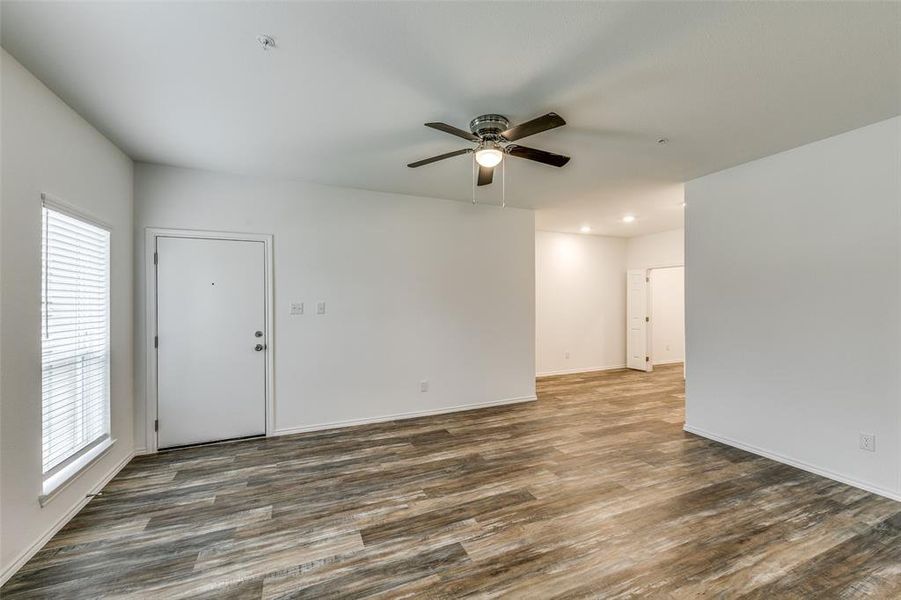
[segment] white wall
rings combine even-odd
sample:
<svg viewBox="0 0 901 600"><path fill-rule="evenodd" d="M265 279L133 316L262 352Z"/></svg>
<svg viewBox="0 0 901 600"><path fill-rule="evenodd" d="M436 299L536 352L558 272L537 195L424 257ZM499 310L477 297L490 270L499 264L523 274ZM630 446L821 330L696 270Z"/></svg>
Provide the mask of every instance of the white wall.
<svg viewBox="0 0 901 600"><path fill-rule="evenodd" d="M622 238L538 231L536 235L536 309L537 375L546 375L624 367L625 363L625 274L626 240Z"/></svg>
<svg viewBox="0 0 901 600"><path fill-rule="evenodd" d="M284 181L246 178L138 163L135 174L137 265L144 274L144 228L157 227L274 234L275 308L273 351L275 366L276 431L285 432L534 397L534 219L531 211L389 194ZM146 351L143 277L138 277L137 343L138 446L144 446L144 359ZM306 314L297 318L288 315L291 302L305 302ZM327 303L327 314L319 317L312 309L319 300ZM429 379L430 391L421 393L419 383Z"/></svg>
<svg viewBox="0 0 901 600"><path fill-rule="evenodd" d="M683 362L684 358L684 267L676 268L655 268L650 271L650 298L651 340L650 355L652 364L657 365Z"/></svg>
<svg viewBox="0 0 901 600"><path fill-rule="evenodd" d="M684 229L678 229L647 235L628 238L626 250L627 255L626 262L626 269L645 269L662 266L684 265Z"/></svg>
<svg viewBox="0 0 901 600"><path fill-rule="evenodd" d="M7 53L2 51L2 230L2 288L0 292L0 319L4 325L0 337L0 414L0 576L5 580L60 522L83 503L86 494L93 491L132 454L133 390L132 288L133 242L131 160L75 113ZM112 438L118 440L109 453L85 471L42 509L38 502L42 489L40 289L41 192L49 192L111 226L111 420Z"/></svg>
<svg viewBox="0 0 901 600"><path fill-rule="evenodd" d="M901 116L708 176L687 183L686 263L687 317L687 429L901 499L901 385L899 381L901 303L899 266L901 199ZM876 453L859 450L859 432L876 433Z"/></svg>

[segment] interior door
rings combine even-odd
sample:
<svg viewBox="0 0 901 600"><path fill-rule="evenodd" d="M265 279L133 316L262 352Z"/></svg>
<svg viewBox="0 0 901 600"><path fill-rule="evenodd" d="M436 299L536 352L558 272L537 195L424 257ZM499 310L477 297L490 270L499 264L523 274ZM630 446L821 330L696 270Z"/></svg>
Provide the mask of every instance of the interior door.
<svg viewBox="0 0 901 600"><path fill-rule="evenodd" d="M163 448L265 434L267 342L265 338L266 318L265 246L262 241L210 239L161 236L157 238L157 281L158 447Z"/></svg>
<svg viewBox="0 0 901 600"><path fill-rule="evenodd" d="M652 371L652 364L649 359L648 346L648 285L647 274L645 270L628 270L627 275L627 368L645 371Z"/></svg>

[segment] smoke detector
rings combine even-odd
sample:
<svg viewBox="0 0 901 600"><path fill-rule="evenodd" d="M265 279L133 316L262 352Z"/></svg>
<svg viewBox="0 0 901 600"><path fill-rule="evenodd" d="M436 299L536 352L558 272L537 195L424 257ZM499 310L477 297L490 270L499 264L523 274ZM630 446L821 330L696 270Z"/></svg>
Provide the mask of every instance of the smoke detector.
<svg viewBox="0 0 901 600"><path fill-rule="evenodd" d="M260 34L256 38L258 42L265 51L276 48L276 41L272 36Z"/></svg>

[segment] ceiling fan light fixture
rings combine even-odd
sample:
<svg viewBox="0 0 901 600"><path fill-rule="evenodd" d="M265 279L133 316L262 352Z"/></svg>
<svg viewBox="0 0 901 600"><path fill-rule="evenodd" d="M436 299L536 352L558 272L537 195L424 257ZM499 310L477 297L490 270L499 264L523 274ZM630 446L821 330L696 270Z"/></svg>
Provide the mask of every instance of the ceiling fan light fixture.
<svg viewBox="0 0 901 600"><path fill-rule="evenodd" d="M478 149L475 153L476 162L482 167L491 168L496 166L503 160L504 154L502 150L495 146L486 146Z"/></svg>

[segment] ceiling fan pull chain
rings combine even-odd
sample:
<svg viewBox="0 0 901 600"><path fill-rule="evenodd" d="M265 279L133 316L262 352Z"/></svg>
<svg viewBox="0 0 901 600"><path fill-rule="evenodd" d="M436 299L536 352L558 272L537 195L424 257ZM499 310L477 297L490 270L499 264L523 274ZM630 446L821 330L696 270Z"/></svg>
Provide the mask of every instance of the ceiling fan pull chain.
<svg viewBox="0 0 901 600"><path fill-rule="evenodd" d="M505 161L501 166L502 174L502 208L505 208L506 204L505 199L506 188L505 185L506 163Z"/></svg>
<svg viewBox="0 0 901 600"><path fill-rule="evenodd" d="M472 203L475 207L476 203L476 183L477 171L476 160L473 154L472 167L473 165L472 188Z"/></svg>

